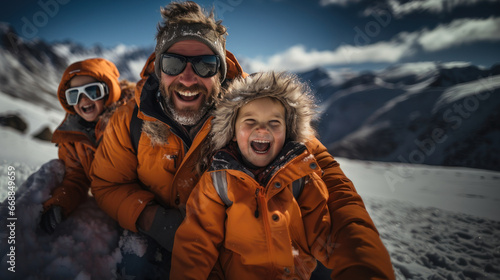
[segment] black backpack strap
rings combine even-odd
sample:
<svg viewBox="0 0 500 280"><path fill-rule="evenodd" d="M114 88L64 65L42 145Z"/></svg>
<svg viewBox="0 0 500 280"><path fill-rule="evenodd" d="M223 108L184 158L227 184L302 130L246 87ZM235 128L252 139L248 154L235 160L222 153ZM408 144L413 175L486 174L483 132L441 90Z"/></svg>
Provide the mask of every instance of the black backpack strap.
<svg viewBox="0 0 500 280"><path fill-rule="evenodd" d="M133 111L132 117L130 121L130 137L135 153L137 154L138 149L138 145L141 135L142 130L143 120L137 117L137 116L139 109L137 104L136 104Z"/></svg>

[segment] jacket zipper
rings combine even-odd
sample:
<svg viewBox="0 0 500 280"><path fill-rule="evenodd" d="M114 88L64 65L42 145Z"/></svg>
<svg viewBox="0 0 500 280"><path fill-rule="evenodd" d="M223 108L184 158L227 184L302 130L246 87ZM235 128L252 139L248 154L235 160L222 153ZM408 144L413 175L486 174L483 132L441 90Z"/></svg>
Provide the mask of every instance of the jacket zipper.
<svg viewBox="0 0 500 280"><path fill-rule="evenodd" d="M267 244L269 245L269 255L274 267L274 263L275 263L273 258L275 254L274 253L273 246L271 246L272 242L270 225L269 224L269 220L268 213L266 205L266 201L263 187L258 187L255 192L256 200L257 204L255 214L256 218L258 218L259 214L259 203L261 206L262 218L264 226Z"/></svg>
<svg viewBox="0 0 500 280"><path fill-rule="evenodd" d="M255 218L258 218L259 216L259 201L258 199L260 188L257 188L255 194L256 205L256 209L254 213Z"/></svg>

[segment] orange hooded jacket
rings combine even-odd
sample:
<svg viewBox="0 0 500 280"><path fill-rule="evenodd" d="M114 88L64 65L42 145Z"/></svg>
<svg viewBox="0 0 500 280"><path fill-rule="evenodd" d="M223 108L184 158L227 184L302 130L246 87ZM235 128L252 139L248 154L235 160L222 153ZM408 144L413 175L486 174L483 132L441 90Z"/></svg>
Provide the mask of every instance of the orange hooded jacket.
<svg viewBox="0 0 500 280"><path fill-rule="evenodd" d="M130 130L130 124L134 110L135 104L120 107L111 118L91 170L92 184L91 189L99 206L120 224L124 228L137 232L136 221L148 202L153 200L167 208L178 207L185 204L190 193L199 178L193 168L200 145L207 135L210 129L210 117L206 117L193 141L185 130L164 114L156 101L156 95L158 88L158 81L154 72L155 53L153 53L148 59L141 73L141 79L137 84L135 98L139 110L137 117L143 120L143 127L139 141L137 155L131 141ZM230 52L226 51L227 72L226 80L241 76L246 76L236 59Z"/></svg>
<svg viewBox="0 0 500 280"><path fill-rule="evenodd" d="M211 117L207 118L192 141L179 130L172 121L155 112L161 111L155 100L159 82L154 74L154 54L152 54L141 72L141 80L137 85L135 98L139 109L137 116L144 121L136 155L130 136L130 123L134 109L133 103L120 107L112 117L95 157L90 174L92 181L91 189L99 206L120 224L122 228L137 232L136 222L139 216L148 203L154 201L168 208L177 207L184 207L191 192L201 177L194 170L200 145L208 135L211 125ZM374 224L365 208L364 203L351 182L344 174L337 162L316 138L306 143L307 148L313 154L324 173L322 178L329 191L328 205L332 222L331 229L333 242L343 245L336 247L332 253L332 262L334 269L331 276L337 279L394 279L394 274L388 253L379 236ZM230 52L226 51L226 60L228 67L226 80L241 76L246 76L236 59Z"/></svg>
<svg viewBox="0 0 500 280"><path fill-rule="evenodd" d="M326 186L321 179L321 170L314 158L302 143L289 142L277 157L277 161L266 169L272 171L258 182L254 177L239 161L223 149L214 158L211 168L202 177L188 200L186 217L176 233L172 261L171 279L207 279L218 257L225 279L309 279L316 265L316 259L321 260L327 267L332 249L328 247L331 221L327 205L328 193ZM292 182L302 178L305 182L302 191L297 198L292 193ZM227 195L231 207L223 202L214 184L219 184L219 189L221 184L227 187Z"/></svg>
<svg viewBox="0 0 500 280"><path fill-rule="evenodd" d="M69 83L72 78L76 76L90 76L99 81L105 82L109 90L109 94L105 103L105 111L101 116L105 115L114 106L121 96L121 86L118 80L119 73L115 65L109 61L101 58L94 58L74 63L65 70L58 88L58 98L62 106L67 112L65 118L53 134L52 142L57 144L59 148L58 153L59 159L63 161L65 165L65 174L62 183L52 191L52 197L43 204L44 210L48 210L51 206L56 205L61 206L65 218L82 202L88 197L88 192L90 185L90 179L89 174L95 151L102 135L105 125L105 120L100 118L96 124L86 122L77 114L72 106L67 104L65 92L69 87Z"/></svg>

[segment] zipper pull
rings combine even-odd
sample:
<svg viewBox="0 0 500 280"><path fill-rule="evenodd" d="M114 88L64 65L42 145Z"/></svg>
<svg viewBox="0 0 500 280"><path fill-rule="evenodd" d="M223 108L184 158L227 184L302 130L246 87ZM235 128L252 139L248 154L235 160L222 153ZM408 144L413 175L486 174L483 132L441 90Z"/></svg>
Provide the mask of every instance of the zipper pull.
<svg viewBox="0 0 500 280"><path fill-rule="evenodd" d="M255 218L258 218L259 216L259 209L258 194L260 190L261 189L257 188L255 194L256 205L256 209L254 213Z"/></svg>

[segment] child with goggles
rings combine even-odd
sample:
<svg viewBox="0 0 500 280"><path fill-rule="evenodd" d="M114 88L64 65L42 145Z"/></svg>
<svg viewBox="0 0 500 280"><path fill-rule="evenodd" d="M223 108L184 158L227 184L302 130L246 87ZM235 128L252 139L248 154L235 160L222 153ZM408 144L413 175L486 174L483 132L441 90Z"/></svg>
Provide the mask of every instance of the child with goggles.
<svg viewBox="0 0 500 280"><path fill-rule="evenodd" d="M96 149L109 118L116 108L125 103L133 96L134 84L124 81L118 82L119 72L115 65L110 61L100 58L92 58L71 64L65 71L58 88L58 97L61 104L67 113L63 121L53 134L52 142L57 144L59 158L65 165L65 175L59 186L52 190L52 197L43 204L43 212L40 224L41 228L51 234L60 222L69 215L87 198L90 185L89 173Z"/></svg>

